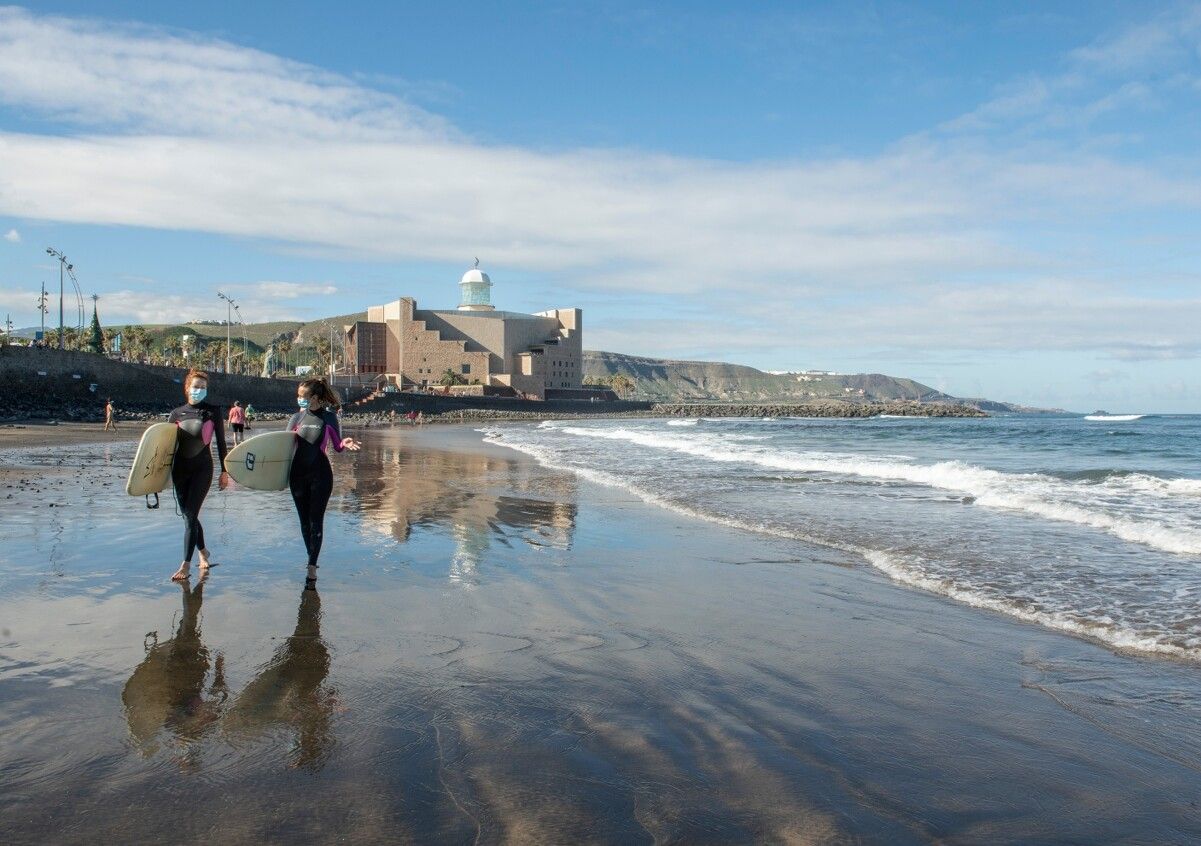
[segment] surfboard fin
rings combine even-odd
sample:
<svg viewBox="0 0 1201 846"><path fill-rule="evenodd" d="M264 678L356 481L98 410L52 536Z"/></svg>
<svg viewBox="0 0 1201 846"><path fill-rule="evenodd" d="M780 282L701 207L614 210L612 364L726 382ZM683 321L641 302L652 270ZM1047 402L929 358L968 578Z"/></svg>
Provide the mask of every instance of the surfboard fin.
<svg viewBox="0 0 1201 846"><path fill-rule="evenodd" d="M158 493L154 493L145 495L146 505L147 509L158 509L160 504ZM153 505L151 502L151 496L154 497Z"/></svg>

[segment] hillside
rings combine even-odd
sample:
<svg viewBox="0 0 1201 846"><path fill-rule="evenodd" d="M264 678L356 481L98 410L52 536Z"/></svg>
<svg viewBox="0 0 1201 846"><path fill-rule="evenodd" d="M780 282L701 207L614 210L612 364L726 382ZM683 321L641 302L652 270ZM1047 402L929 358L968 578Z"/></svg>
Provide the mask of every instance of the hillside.
<svg viewBox="0 0 1201 846"><path fill-rule="evenodd" d="M648 358L601 351L584 351L584 380L600 380L621 374L635 381L637 397L659 401L800 402L818 399L842 399L856 401L916 400L924 402L950 402L954 398L912 380L876 374L834 375L816 373L794 374L772 374L747 366L716 362L686 361Z"/></svg>
<svg viewBox="0 0 1201 846"><path fill-rule="evenodd" d="M338 331L345 325L365 318L365 312L335 316L306 322L292 321L282 321L262 323L235 324L230 327L231 338L241 344L244 329L247 344L262 350L271 342L283 336L291 337L297 344L294 348L311 347L314 333L328 330L331 325ZM149 332L154 338L192 334L208 339L224 341L227 327L222 323L188 323L175 325L163 324L143 324L142 328ZM109 327L107 331L120 331L121 326Z"/></svg>
<svg viewBox="0 0 1201 846"><path fill-rule="evenodd" d="M749 366L719 362L660 359L586 349L583 364L584 381L598 382L622 375L633 382L633 398L652 402L809 403L816 401L885 402L964 403L986 411L1035 413L1047 410L980 398L970 399L957 398L910 379L879 374L834 374L814 371L801 373L768 373ZM290 370L298 365L320 364L316 340L333 330L336 347L343 326L366 318L364 311L305 322L287 321L232 326L230 331L235 369L239 369L244 331L250 365L247 372L258 373L262 365L262 355L269 344L285 338L292 343L285 362ZM178 346L170 343L184 334L199 336L206 344L199 362L215 368L224 354L226 327L220 323L191 323L142 325L148 344L142 358L156 364L178 358ZM104 329L110 336L128 327L110 325ZM19 330L13 335L32 336L32 330Z"/></svg>

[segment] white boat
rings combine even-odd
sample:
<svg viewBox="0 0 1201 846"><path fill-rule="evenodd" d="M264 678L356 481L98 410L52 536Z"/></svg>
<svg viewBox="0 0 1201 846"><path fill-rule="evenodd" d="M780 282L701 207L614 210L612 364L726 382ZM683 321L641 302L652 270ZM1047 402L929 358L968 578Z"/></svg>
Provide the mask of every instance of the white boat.
<svg viewBox="0 0 1201 846"><path fill-rule="evenodd" d="M1129 422L1138 420L1146 416L1142 414L1124 415L1092 414L1084 416L1084 420L1098 422Z"/></svg>

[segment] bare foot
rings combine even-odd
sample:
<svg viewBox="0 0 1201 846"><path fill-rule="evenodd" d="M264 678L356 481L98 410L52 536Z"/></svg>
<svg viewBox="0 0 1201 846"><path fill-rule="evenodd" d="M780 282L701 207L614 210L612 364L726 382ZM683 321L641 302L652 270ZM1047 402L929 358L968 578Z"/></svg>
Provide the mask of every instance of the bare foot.
<svg viewBox="0 0 1201 846"><path fill-rule="evenodd" d="M200 562L200 568L202 573L206 573L212 567L218 566L218 563L211 561L210 553L207 549L199 550Z"/></svg>
<svg viewBox="0 0 1201 846"><path fill-rule="evenodd" d="M315 590L316 584L318 565L308 565L306 577L306 589Z"/></svg>
<svg viewBox="0 0 1201 846"><path fill-rule="evenodd" d="M190 562L183 562L178 570L171 578L172 581L182 582L188 580L190 576Z"/></svg>

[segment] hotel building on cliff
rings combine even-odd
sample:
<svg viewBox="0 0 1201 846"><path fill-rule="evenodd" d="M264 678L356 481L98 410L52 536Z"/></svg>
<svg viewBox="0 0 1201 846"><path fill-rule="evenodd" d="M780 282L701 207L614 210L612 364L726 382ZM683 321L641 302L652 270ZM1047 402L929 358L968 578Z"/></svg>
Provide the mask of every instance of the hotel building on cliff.
<svg viewBox="0 0 1201 846"><path fill-rule="evenodd" d="M582 386L582 311L578 309L553 309L533 314L496 310L491 303L491 279L477 267L467 271L460 281L460 306L449 310L421 310L411 296L367 309L367 319L346 327L347 370L359 381L408 390L439 385L447 369L460 376L465 384L454 389L456 393L503 394L535 399L587 395Z"/></svg>

